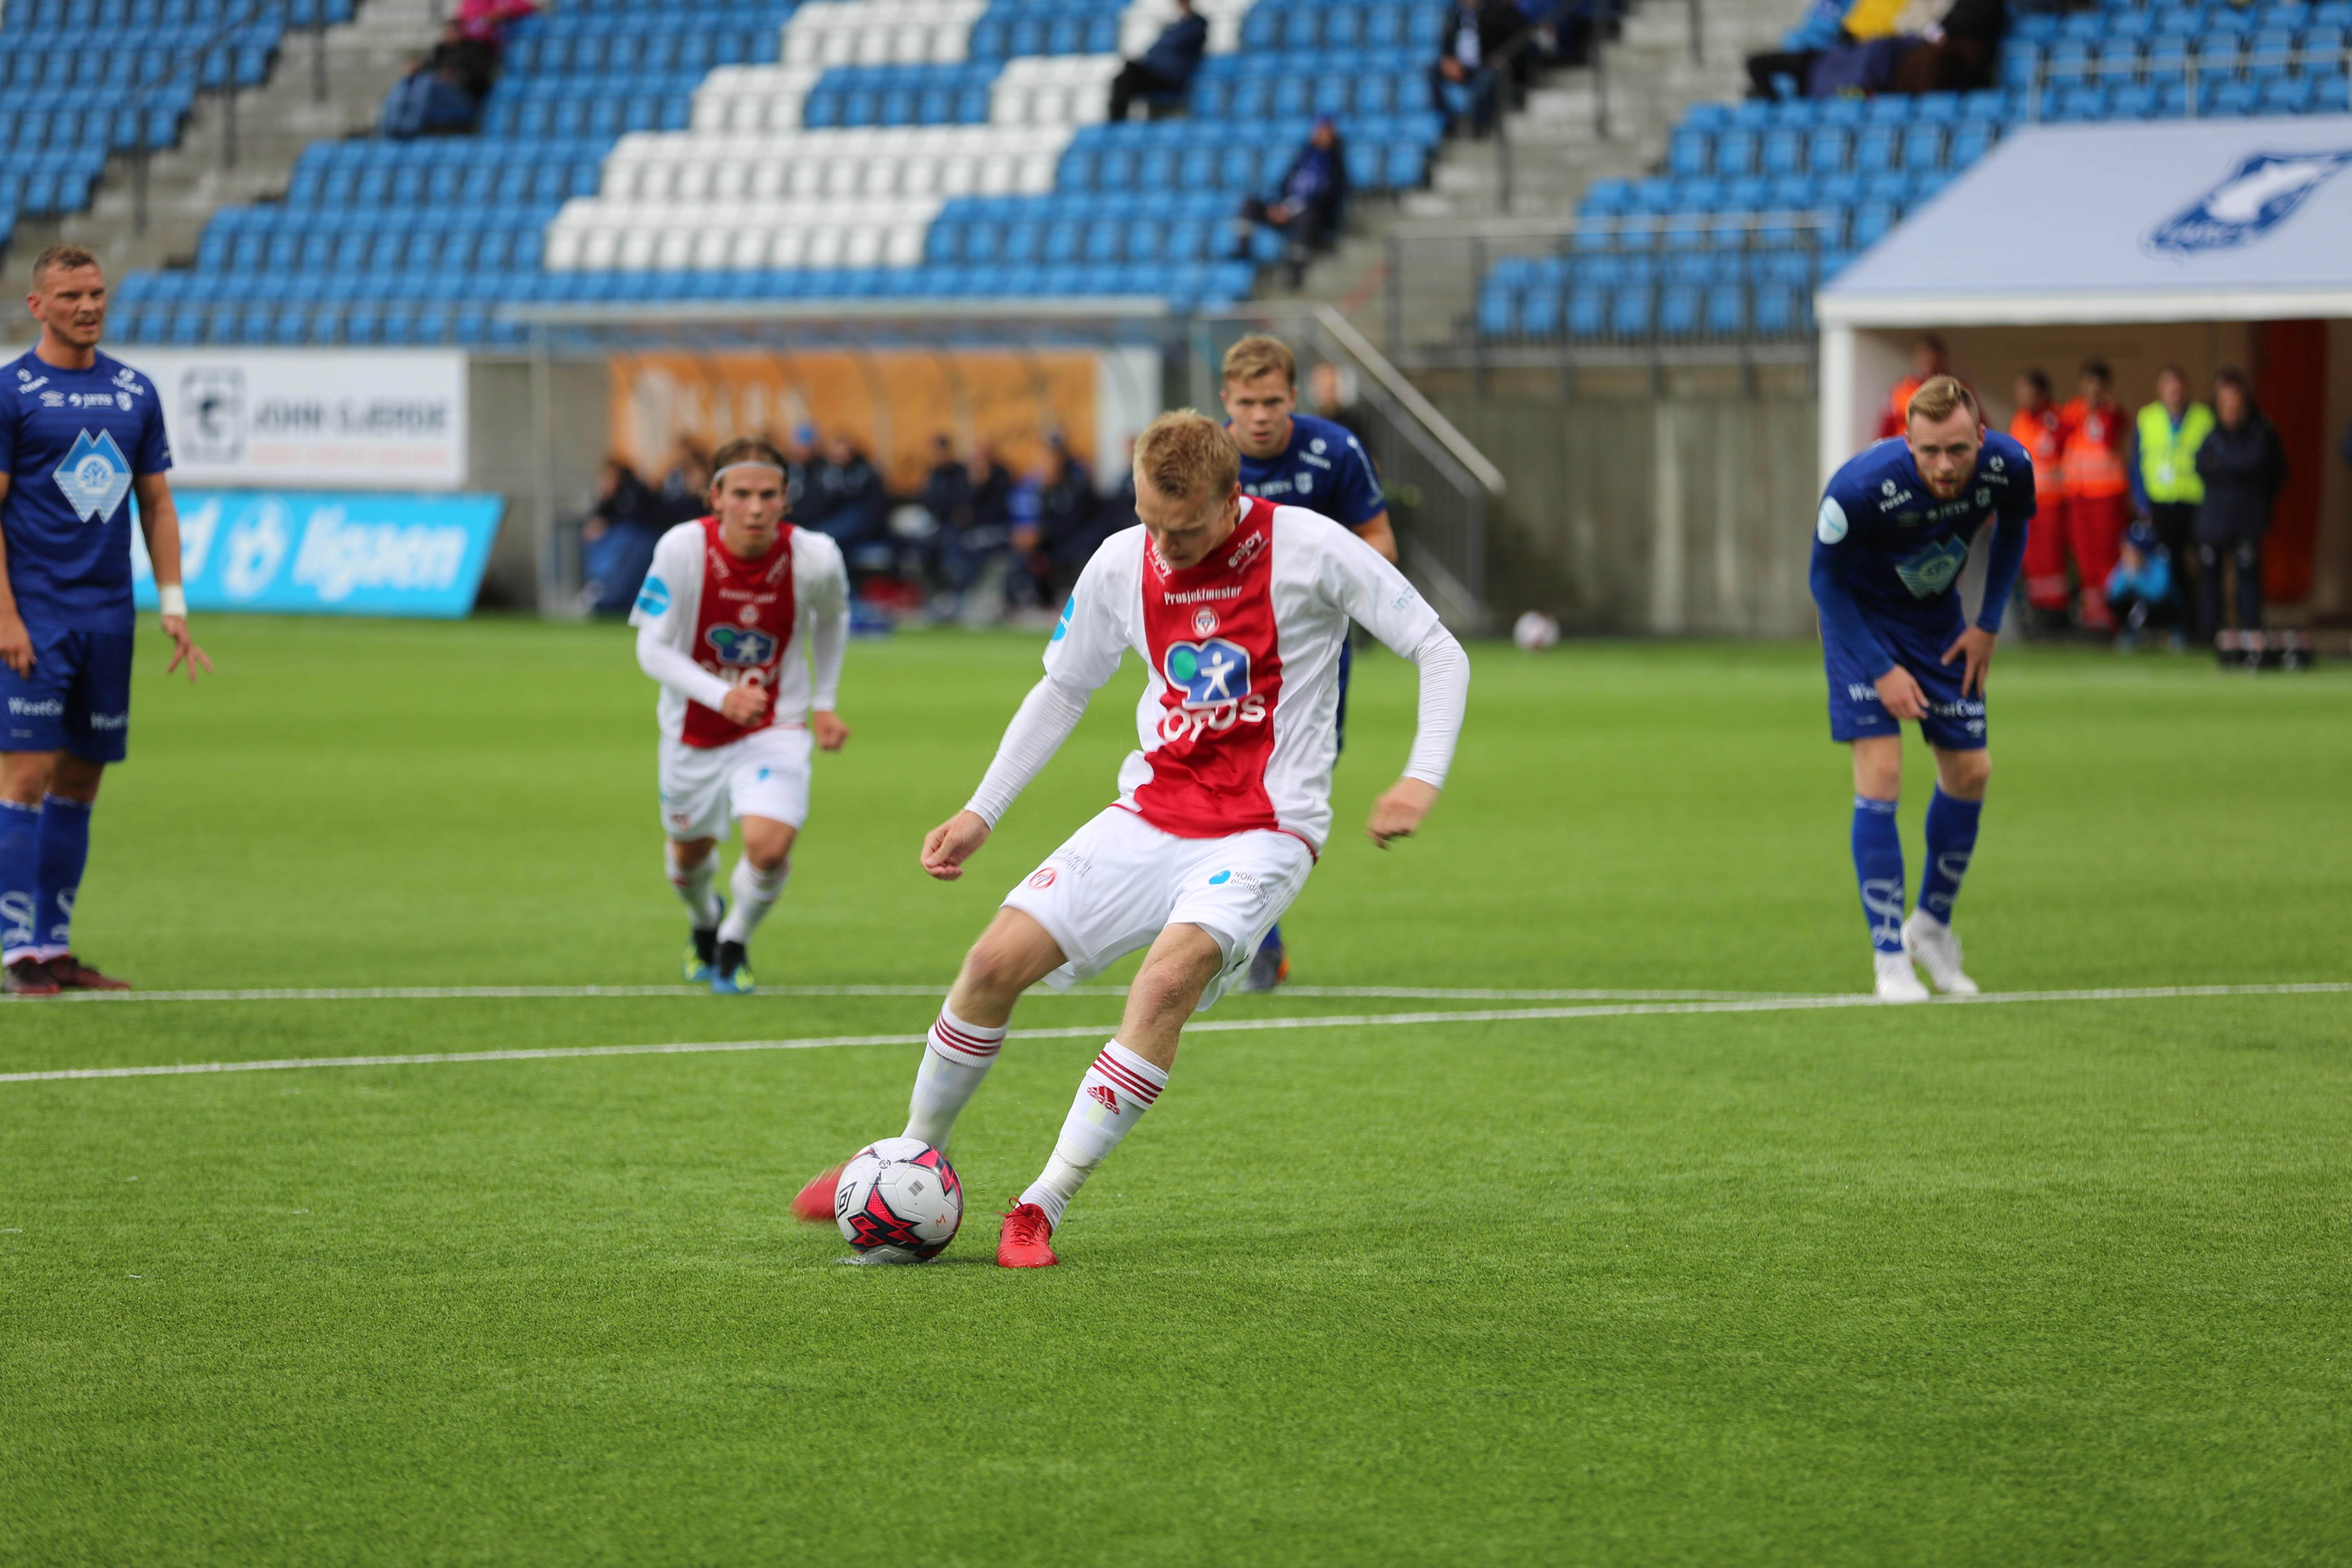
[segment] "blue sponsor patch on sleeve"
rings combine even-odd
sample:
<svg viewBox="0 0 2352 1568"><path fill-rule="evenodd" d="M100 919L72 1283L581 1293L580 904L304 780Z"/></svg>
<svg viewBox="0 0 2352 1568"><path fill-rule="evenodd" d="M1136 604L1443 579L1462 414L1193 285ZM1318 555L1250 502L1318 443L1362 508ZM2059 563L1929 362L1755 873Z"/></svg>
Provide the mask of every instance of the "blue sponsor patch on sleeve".
<svg viewBox="0 0 2352 1568"><path fill-rule="evenodd" d="M1066 637L1075 612L1075 595L1073 594L1066 602L1049 641L1058 642Z"/></svg>
<svg viewBox="0 0 2352 1568"><path fill-rule="evenodd" d="M657 576L648 575L642 585L635 605L637 613L649 616L658 616L666 613L670 606L671 595L667 584Z"/></svg>

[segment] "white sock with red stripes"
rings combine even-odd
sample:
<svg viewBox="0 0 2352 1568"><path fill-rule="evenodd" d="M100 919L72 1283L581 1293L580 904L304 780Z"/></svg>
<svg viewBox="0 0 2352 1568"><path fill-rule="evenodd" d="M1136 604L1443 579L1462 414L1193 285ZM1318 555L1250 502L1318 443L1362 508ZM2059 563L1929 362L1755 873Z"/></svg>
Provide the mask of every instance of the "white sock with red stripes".
<svg viewBox="0 0 2352 1568"><path fill-rule="evenodd" d="M697 929L707 930L716 927L721 916L714 896L719 863L717 853L707 853L698 864L691 868L682 867L679 861L679 847L676 841L666 841L666 869L669 879L690 912L691 922Z"/></svg>
<svg viewBox="0 0 2352 1568"><path fill-rule="evenodd" d="M944 1151L957 1116L977 1090L1001 1048L1008 1026L985 1027L964 1021L944 1006L930 1030L910 1100L909 1119L903 1136L919 1139Z"/></svg>
<svg viewBox="0 0 2352 1568"><path fill-rule="evenodd" d="M747 943L755 929L780 899L791 874L791 863L788 858L771 870L761 871L747 856L740 858L730 880L735 900L719 929L719 941Z"/></svg>
<svg viewBox="0 0 2352 1568"><path fill-rule="evenodd" d="M1068 1204L1087 1179L1132 1129L1166 1085L1169 1074L1114 1040L1109 1041L1086 1073L1052 1155L1039 1179L1022 1194L1020 1203L1038 1205L1057 1228Z"/></svg>

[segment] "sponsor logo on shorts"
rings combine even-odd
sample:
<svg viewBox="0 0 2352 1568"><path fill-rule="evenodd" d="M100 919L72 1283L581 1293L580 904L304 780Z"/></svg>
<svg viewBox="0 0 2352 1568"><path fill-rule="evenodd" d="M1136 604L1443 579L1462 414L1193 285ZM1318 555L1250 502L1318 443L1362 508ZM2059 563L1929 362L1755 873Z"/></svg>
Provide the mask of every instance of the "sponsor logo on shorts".
<svg viewBox="0 0 2352 1568"><path fill-rule="evenodd" d="M1054 867L1048 866L1040 868L1031 875L1026 885L1034 889L1042 890L1052 887L1057 879L1057 872Z"/></svg>
<svg viewBox="0 0 2352 1568"><path fill-rule="evenodd" d="M12 697L8 698L8 711L14 716L42 718L62 718L66 710L62 699L31 700Z"/></svg>

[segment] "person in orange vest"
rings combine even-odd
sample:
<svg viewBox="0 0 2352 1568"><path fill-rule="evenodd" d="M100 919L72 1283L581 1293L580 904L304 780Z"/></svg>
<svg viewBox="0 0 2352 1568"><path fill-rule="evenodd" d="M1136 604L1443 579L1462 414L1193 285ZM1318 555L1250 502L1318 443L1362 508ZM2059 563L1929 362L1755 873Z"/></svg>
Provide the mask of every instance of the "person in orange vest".
<svg viewBox="0 0 2352 1568"><path fill-rule="evenodd" d="M1907 426L1910 399L1929 378L1948 373L1947 353L1941 338L1925 333L1914 341L1911 353L1911 374L1895 384L1880 420L1876 438L1885 439L1905 435Z"/></svg>
<svg viewBox="0 0 2352 1568"><path fill-rule="evenodd" d="M2016 409L2007 431L2032 458L2036 492L2036 510L2028 535L2022 574L2023 590L2037 620L2063 623L2069 599L2069 582L2065 563L2063 494L2062 458L2064 427L2063 413L2053 398L2049 377L2040 368L2021 372L2012 386Z"/></svg>
<svg viewBox="0 0 2352 1568"><path fill-rule="evenodd" d="M2113 374L2105 362L2094 359L2083 363L2079 395L2063 409L2064 427L2061 461L2064 485L2064 538L2079 580L2079 603L2084 626L2101 632L2112 630L2114 623L2104 588L2117 562L2132 508L2130 486L2124 456L2132 423L2109 395Z"/></svg>

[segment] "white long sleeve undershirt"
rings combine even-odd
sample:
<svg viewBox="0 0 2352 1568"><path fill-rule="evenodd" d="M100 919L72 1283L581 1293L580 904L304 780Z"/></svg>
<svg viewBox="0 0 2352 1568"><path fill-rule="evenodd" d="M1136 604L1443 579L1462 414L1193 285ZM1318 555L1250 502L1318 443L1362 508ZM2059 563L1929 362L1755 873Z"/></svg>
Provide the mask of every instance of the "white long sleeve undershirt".
<svg viewBox="0 0 2352 1568"><path fill-rule="evenodd" d="M1082 719L1091 693L1057 682L1049 675L1031 689L1008 725L994 758L967 806L993 828L1019 794L1040 773ZM1442 626L1434 629L1411 657L1421 673L1417 731L1403 775L1444 788L1465 713L1470 666L1463 647Z"/></svg>
<svg viewBox="0 0 2352 1568"><path fill-rule="evenodd" d="M711 710L719 710L730 687L723 679L696 664L689 655L661 638L653 626L640 628L635 650L641 669L654 680ZM846 613L813 615L809 637L813 668L812 710L818 711L835 711L848 638L848 617Z"/></svg>

